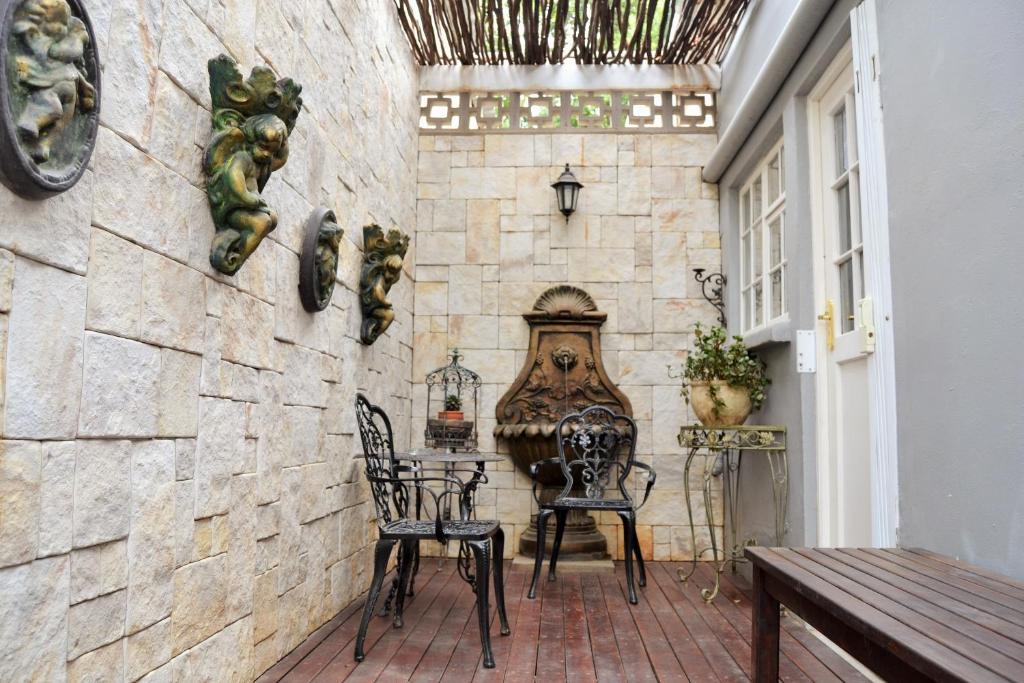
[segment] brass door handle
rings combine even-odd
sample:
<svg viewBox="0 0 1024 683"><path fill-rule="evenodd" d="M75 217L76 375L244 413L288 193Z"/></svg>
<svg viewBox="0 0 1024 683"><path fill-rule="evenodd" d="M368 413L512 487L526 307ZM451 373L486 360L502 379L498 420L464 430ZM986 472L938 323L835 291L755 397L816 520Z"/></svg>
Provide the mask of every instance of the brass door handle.
<svg viewBox="0 0 1024 683"><path fill-rule="evenodd" d="M834 318L834 301L830 299L826 303L826 307L825 312L817 316L819 320L826 323L826 342L827 348L830 352L834 350L835 342L834 328L833 324Z"/></svg>

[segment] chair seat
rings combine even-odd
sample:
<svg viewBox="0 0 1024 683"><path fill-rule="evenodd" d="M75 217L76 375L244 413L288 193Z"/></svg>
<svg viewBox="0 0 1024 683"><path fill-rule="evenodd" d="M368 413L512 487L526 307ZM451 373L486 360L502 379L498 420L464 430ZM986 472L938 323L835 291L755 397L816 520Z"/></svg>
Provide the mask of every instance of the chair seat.
<svg viewBox="0 0 1024 683"><path fill-rule="evenodd" d="M445 536L453 540L480 540L492 537L500 526L499 522L494 520L452 520L443 522L443 532ZM434 539L436 527L434 520L420 520L402 519L384 525L381 531L381 537L400 538L410 539L415 538Z"/></svg>
<svg viewBox="0 0 1024 683"><path fill-rule="evenodd" d="M541 508L556 509L586 509L609 510L632 510L635 506L632 501L624 499L599 499L566 497L557 499L540 505Z"/></svg>

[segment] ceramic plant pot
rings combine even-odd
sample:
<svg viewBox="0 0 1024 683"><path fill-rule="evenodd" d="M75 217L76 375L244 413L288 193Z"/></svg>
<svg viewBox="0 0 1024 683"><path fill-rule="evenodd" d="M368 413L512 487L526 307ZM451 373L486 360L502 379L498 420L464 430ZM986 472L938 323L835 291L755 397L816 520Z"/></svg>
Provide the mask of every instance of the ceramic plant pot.
<svg viewBox="0 0 1024 683"><path fill-rule="evenodd" d="M742 425L751 413L752 407L749 388L731 386L723 380L714 380L710 382L691 382L690 387L690 401L695 414L703 425L707 427L728 427ZM710 392L713 384L718 397L725 405L719 408L717 417L715 413L715 403Z"/></svg>
<svg viewBox="0 0 1024 683"><path fill-rule="evenodd" d="M460 421L464 420L464 411L440 411L438 414L438 419L442 420L451 421Z"/></svg>

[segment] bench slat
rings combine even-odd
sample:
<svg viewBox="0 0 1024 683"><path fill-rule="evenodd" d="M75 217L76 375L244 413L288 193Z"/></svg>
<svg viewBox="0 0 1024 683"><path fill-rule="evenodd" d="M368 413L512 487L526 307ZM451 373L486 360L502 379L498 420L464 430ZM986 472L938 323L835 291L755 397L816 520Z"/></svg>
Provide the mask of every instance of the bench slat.
<svg viewBox="0 0 1024 683"><path fill-rule="evenodd" d="M1014 610L971 592L932 578L894 561L898 559L877 549L841 549L842 552L853 554L887 571L919 584L941 595L972 605L978 609L1024 628L1024 616Z"/></svg>
<svg viewBox="0 0 1024 683"><path fill-rule="evenodd" d="M878 609L873 605L853 596L791 560L785 549L747 548L745 553L757 567L789 588L806 600L828 611L835 620L866 637L877 645L925 675L937 680L985 681L1005 680L990 670L965 657ZM796 606L787 605L798 613ZM789 554L799 558L794 552Z"/></svg>
<svg viewBox="0 0 1024 683"><path fill-rule="evenodd" d="M1024 628L1013 622L1001 618L976 607L969 599L965 601L951 597L930 588L925 584L905 578L903 574L895 573L871 562L869 556L856 549L832 549L823 551L827 554L842 554L850 566L899 588L906 592L1002 635L1024 647ZM890 565L899 569L898 565Z"/></svg>
<svg viewBox="0 0 1024 683"><path fill-rule="evenodd" d="M799 549L794 552L807 560L806 568L850 593L925 635L941 642L962 655L999 674L1015 680L1024 680L1024 647L945 609L936 606L908 593L867 575L843 562L843 557L833 557L828 551ZM827 569L828 573L819 571L808 563L813 563ZM851 583L843 583L844 578Z"/></svg>
<svg viewBox="0 0 1024 683"><path fill-rule="evenodd" d="M942 566L936 566L920 558L910 557L894 553L888 550L876 549L864 549L867 551L890 560L907 568L951 586L962 589L973 595L981 597L989 601L1003 606L1020 616L1024 618L1024 596L1015 598L976 583L959 578Z"/></svg>

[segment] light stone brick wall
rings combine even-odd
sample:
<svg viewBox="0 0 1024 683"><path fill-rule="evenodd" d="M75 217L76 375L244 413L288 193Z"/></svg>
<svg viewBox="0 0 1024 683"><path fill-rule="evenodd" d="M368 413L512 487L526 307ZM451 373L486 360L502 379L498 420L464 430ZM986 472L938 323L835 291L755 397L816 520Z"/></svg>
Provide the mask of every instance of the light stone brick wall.
<svg viewBox="0 0 1024 683"><path fill-rule="evenodd" d="M602 329L603 360L609 375L630 398L639 429L638 457L657 469L657 485L638 518L638 533L645 557L661 560L690 559L692 551L684 501L683 454L677 443L679 425L694 421L666 367L684 362L695 322L714 324L716 313L702 298L691 268L720 269L717 187L701 183L701 169L716 142L715 136L676 134L494 134L461 136L421 135L418 171L418 260L416 276L412 441L420 445L427 412L424 374L443 363L447 349L458 347L465 355L464 364L480 373L484 382L480 426L483 450L504 449L505 443L494 444L495 405L525 362L530 329L521 316L547 287L567 282L587 290L608 318ZM506 462L489 469L490 483L480 488L478 516L499 519L512 536L505 553L512 556L534 510L528 477ZM551 185L568 162L583 185L578 210L567 223L558 211ZM702 463L698 458L689 486L694 496L699 548L707 545L707 526L700 495ZM598 522L614 555L621 559L621 527L615 514L602 512ZM721 494L715 482L716 520L721 521Z"/></svg>
<svg viewBox="0 0 1024 683"><path fill-rule="evenodd" d="M72 191L42 202L28 202L0 189L0 680L251 681L362 592L369 583L372 510L360 471L353 463L353 393L361 387L392 414L401 446L408 445L411 396L413 265L391 293L398 319L373 348L358 343L360 316L357 294L363 224L416 228L417 75L391 3L378 0L283 2L259 0L88 0L103 63L102 127L91 168ZM211 130L206 61L225 51L238 58L245 73L257 62L302 82L305 105L292 138L289 164L269 181L265 195L280 214L280 225L234 278L213 272L207 260L213 231L199 163ZM315 205L333 207L346 231L334 300L327 311L311 316L302 309L296 287L303 225Z"/></svg>

